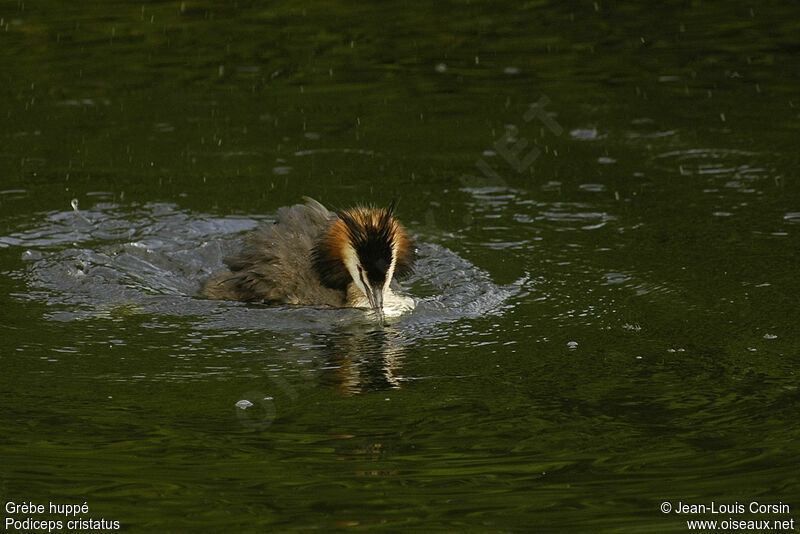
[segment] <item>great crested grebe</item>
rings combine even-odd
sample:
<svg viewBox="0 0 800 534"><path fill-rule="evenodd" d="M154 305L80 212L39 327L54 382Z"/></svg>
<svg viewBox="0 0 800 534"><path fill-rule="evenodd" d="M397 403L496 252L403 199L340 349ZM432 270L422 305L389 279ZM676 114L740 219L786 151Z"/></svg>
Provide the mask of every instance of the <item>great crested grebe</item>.
<svg viewBox="0 0 800 534"><path fill-rule="evenodd" d="M394 281L411 273L415 256L412 239L394 216L394 202L387 208L364 207L360 206L339 212L331 212L315 200L304 196L305 203L282 208L278 211L276 223L246 236L244 248L237 254L227 257L224 261L229 269L215 274L204 284L201 294L209 298L290 305L372 308L383 323L385 316L396 316L414 307L414 299L393 293Z"/></svg>

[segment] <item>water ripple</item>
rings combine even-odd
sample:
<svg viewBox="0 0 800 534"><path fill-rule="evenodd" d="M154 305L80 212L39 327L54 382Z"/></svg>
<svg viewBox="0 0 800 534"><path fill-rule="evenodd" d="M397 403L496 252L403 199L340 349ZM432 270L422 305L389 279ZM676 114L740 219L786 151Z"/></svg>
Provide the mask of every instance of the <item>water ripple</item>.
<svg viewBox="0 0 800 534"><path fill-rule="evenodd" d="M305 330L314 331L336 329L346 324L359 323L371 328L375 326L361 310L336 310L248 305L242 303L213 301L197 297L200 283L222 265L223 258L231 253L241 235L259 225L260 219L241 217L221 217L186 212L167 204L148 204L127 209L109 204L99 204L90 210L47 213L24 229L0 238L0 243L25 249L21 254L27 263L28 298L43 300L54 308L47 314L51 320L66 321L100 318L112 319L141 313L198 318L198 327L217 329ZM495 286L488 274L443 246L421 243L418 250L419 259L415 274L408 281L408 292L417 297L417 308L398 323L420 332L425 332L424 326L501 312L503 303L511 296L520 292L524 280L506 287Z"/></svg>

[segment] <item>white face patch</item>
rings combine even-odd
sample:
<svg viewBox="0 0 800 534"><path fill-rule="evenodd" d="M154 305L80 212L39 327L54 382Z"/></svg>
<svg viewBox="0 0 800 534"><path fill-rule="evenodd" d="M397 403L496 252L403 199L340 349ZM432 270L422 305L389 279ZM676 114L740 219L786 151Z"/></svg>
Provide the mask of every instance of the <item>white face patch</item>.
<svg viewBox="0 0 800 534"><path fill-rule="evenodd" d="M394 239L392 243L391 256L391 262L386 274L386 278L383 289L384 294L390 294L390 284L392 280L395 267L397 259L397 251L398 245Z"/></svg>
<svg viewBox="0 0 800 534"><path fill-rule="evenodd" d="M351 245L347 244L343 250L343 257L344 263L355 284L364 295L366 298L368 295L369 287L365 277L360 276L360 267L356 252Z"/></svg>

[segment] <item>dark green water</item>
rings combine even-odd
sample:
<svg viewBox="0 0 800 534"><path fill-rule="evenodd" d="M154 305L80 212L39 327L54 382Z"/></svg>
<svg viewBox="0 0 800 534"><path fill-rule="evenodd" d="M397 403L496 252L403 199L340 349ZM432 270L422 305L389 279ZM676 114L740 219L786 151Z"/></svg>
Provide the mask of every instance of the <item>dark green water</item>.
<svg viewBox="0 0 800 534"><path fill-rule="evenodd" d="M0 485L4 502L88 503L86 518L116 520L126 532L411 531L686 532L686 519L800 520L800 400L797 371L800 360L800 179L800 9L789 3L446 2L442 3L242 2L77 3L19 1L0 5L0 353ZM415 313L383 330L351 311L286 310L204 301L195 292L244 232L305 195L338 207L400 198L399 216L419 241L422 262L406 289L420 301ZM663 514L661 503L786 503L790 513Z"/></svg>

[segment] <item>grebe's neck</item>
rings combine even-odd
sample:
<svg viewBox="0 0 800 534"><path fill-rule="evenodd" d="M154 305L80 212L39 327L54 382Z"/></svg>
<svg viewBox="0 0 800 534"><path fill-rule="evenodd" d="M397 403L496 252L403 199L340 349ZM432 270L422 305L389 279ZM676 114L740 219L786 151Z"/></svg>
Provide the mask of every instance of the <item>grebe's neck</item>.
<svg viewBox="0 0 800 534"><path fill-rule="evenodd" d="M415 307L415 303L413 299L406 296L393 293L387 285L383 292L383 312L386 317L395 317L413 309ZM360 288L354 283L350 283L347 288L346 295L346 306L349 307L370 309L371 307L369 300Z"/></svg>

